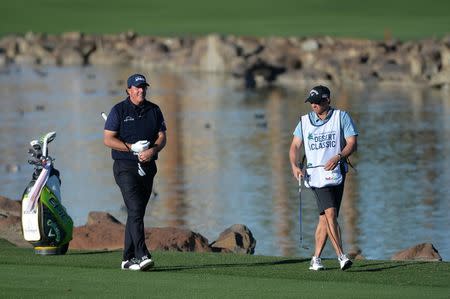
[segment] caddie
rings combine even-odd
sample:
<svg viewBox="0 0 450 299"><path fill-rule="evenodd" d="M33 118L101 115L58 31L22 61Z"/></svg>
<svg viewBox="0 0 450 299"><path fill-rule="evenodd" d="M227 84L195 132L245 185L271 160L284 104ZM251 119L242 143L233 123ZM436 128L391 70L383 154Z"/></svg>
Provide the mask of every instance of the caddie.
<svg viewBox="0 0 450 299"><path fill-rule="evenodd" d="M357 139L358 133L352 119L348 113L330 106L330 89L320 84L311 90L305 102L310 102L312 111L302 116L293 133L293 139L290 147L289 156L293 174L296 180L303 179L305 186L311 189L316 198L319 215L319 219L315 233L315 251L310 264L309 270L320 270L324 269L320 256L329 237L338 258L340 269L345 270L352 266L352 262L344 252L342 246L340 227L337 220L343 195L346 174L348 170L347 159L357 148ZM300 150L304 146L307 164L301 169L299 164Z"/></svg>

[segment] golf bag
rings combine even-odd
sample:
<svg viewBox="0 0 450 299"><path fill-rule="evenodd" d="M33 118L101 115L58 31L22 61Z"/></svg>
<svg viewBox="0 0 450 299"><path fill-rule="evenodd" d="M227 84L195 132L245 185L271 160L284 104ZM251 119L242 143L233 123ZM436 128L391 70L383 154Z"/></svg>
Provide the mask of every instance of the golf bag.
<svg viewBox="0 0 450 299"><path fill-rule="evenodd" d="M73 225L73 221L61 203L60 187L61 183L59 171L53 168L53 160L48 154L48 145L56 136L56 132L50 132L41 137L39 140L30 141L31 147L28 151L32 158L27 162L34 166L34 170L31 181L25 189L22 198L22 228L24 239L32 244L36 254L48 255L65 254L69 248L69 243L72 239Z"/></svg>

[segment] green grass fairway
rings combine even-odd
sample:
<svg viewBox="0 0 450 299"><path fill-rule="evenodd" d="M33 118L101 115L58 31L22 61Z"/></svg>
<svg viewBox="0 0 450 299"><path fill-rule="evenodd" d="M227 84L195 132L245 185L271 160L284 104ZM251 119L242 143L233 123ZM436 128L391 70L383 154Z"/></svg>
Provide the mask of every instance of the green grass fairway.
<svg viewBox="0 0 450 299"><path fill-rule="evenodd" d="M326 260L325 265L329 270L318 272L308 271L309 260L292 257L245 256L229 254L209 254L166 252L155 252L156 267L150 272L137 272L120 270L121 252L88 252L70 251L66 256L36 256L31 249L18 248L0 239L0 283L1 297L77 297L82 298L95 297L204 298L281 298L285 297L298 298L302 297L341 298L447 298L450 293L450 262L403 262L381 261L357 261L351 269L345 272L339 271L336 260Z"/></svg>
<svg viewBox="0 0 450 299"><path fill-rule="evenodd" d="M440 37L450 32L450 1L446 0L425 1L421 0L382 0L372 1L350 0L280 0L276 1L252 0L230 0L226 1L192 0L188 1L176 0L136 0L132 1L112 0L73 0L69 1L49 0L16 0L12 1L1 1L0 35L11 33L23 33L28 31L52 33L59 33L67 31L80 31L88 33L115 33L133 30L141 34L169 36L176 35L198 35L214 32L228 34L260 36L309 36L326 35L382 39L388 31L393 37L403 39L412 39L430 37Z"/></svg>

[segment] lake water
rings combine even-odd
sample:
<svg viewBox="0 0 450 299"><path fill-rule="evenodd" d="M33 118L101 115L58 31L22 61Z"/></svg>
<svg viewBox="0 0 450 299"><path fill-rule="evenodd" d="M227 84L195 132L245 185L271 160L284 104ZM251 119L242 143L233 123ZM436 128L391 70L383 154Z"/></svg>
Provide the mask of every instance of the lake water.
<svg viewBox="0 0 450 299"><path fill-rule="evenodd" d="M137 70L121 67L95 67L40 68L11 66L0 70L0 99L2 108L0 112L0 195L19 200L31 176L32 167L26 163L29 141L49 131L57 131L57 137L50 145L50 154L56 159L55 166L61 171L63 201L77 226L85 224L89 211L107 211L124 223L126 215L120 193L114 182L110 152L102 143L103 125L99 112L106 111L123 98L126 78L134 71L144 72L151 81L149 97L160 106L165 116L168 129L168 142L158 161L158 172L155 182L156 197L150 202L145 219L146 226L174 226L187 228L202 234L211 242L226 228L235 223L247 224L257 240L256 254L286 256L310 256L314 243L313 235L317 219L316 202L308 191L303 191L303 241L311 250L299 249L299 203L297 185L291 174L288 153L293 131L300 116L310 109L303 99L311 85L294 89L277 87L251 92L240 89L232 78L224 75ZM357 170L349 173L339 220L342 228L344 247L348 249L360 249L367 259L389 259L395 252L422 242L432 242L446 261L450 260L449 216L450 172L450 94L439 90L372 86L364 89L350 87L332 88L332 105L350 112L359 130L359 151L351 159ZM323 256L335 257L328 243Z"/></svg>

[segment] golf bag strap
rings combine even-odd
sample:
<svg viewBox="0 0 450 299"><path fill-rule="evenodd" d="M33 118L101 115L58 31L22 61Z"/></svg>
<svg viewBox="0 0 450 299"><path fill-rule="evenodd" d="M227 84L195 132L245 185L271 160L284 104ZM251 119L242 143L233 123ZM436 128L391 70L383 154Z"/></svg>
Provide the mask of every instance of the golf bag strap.
<svg viewBox="0 0 450 299"><path fill-rule="evenodd" d="M299 162L299 167L302 171L303 170L305 159L306 161L306 155L304 154L300 163ZM357 170L352 164L350 161L349 157L346 158L346 162L356 173L357 171Z"/></svg>

